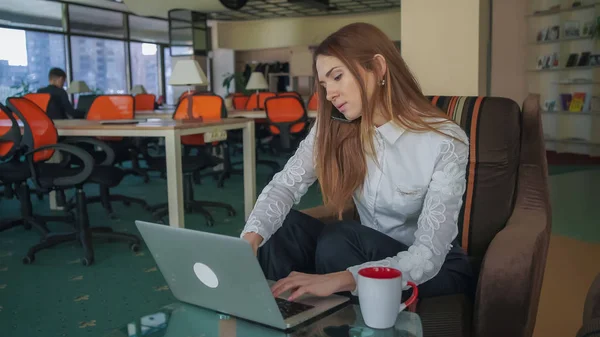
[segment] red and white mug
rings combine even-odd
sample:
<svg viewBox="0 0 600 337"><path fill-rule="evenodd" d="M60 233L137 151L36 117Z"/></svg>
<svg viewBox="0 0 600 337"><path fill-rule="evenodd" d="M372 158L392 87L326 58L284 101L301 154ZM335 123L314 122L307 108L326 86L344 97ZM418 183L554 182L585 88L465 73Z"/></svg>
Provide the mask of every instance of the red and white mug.
<svg viewBox="0 0 600 337"><path fill-rule="evenodd" d="M380 329L385 329L394 327L398 314L415 301L418 295L418 289L415 283L408 281L407 283L413 290L412 295L402 304L402 272L398 269L386 267L367 267L359 270L357 285L361 311L365 324L371 328Z"/></svg>

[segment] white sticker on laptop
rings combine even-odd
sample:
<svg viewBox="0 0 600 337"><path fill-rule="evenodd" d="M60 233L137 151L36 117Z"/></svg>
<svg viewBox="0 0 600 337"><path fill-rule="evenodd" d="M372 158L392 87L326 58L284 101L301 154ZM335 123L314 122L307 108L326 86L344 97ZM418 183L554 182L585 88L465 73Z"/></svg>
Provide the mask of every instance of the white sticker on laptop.
<svg viewBox="0 0 600 337"><path fill-rule="evenodd" d="M219 285L218 279L215 273L206 265L198 262L194 264L193 269L195 274L200 281L207 286L211 288L215 288Z"/></svg>

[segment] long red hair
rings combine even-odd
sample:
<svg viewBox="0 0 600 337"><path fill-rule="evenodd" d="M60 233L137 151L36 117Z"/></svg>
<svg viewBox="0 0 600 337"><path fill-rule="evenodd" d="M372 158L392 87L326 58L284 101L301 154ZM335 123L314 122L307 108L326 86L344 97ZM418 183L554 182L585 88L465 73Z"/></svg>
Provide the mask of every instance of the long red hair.
<svg viewBox="0 0 600 337"><path fill-rule="evenodd" d="M375 155L373 139L375 131L373 122L376 108L387 119L394 122L402 128L416 132L432 131L439 132L436 126L449 121L448 116L431 104L423 94L419 85L407 66L393 42L377 27L364 23L354 23L343 27L326 38L316 49L313 56L313 73L319 101L316 128L315 160L317 176L321 187L324 204L336 210L340 216L347 201L351 199L356 190L362 188L367 171L366 157ZM336 57L349 69L350 73L359 83L363 109L361 117L348 124L331 119L333 104L326 99L327 92L324 87L320 85L316 68L316 60L319 55ZM385 80L384 85L377 85L372 97L368 100L365 80L360 73L360 67L367 71L374 72L378 81ZM377 53L382 55L387 66L384 72L374 58Z"/></svg>

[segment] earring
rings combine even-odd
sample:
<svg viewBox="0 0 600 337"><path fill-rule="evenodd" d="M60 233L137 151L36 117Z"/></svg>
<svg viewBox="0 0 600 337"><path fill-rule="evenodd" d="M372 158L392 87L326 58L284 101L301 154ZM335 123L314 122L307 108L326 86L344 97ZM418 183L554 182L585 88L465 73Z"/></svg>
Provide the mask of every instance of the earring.
<svg viewBox="0 0 600 337"><path fill-rule="evenodd" d="M383 79L380 81L380 85L383 86L385 85L385 79Z"/></svg>

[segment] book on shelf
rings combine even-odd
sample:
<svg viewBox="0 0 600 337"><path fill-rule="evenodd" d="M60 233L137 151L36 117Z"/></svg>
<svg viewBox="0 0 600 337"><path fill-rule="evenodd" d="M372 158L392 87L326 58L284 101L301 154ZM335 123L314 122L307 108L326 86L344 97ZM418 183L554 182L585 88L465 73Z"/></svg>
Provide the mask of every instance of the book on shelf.
<svg viewBox="0 0 600 337"><path fill-rule="evenodd" d="M569 112L579 112L583 111L585 102L586 102L586 93L582 92L577 92L573 93L572 98L569 105Z"/></svg>

